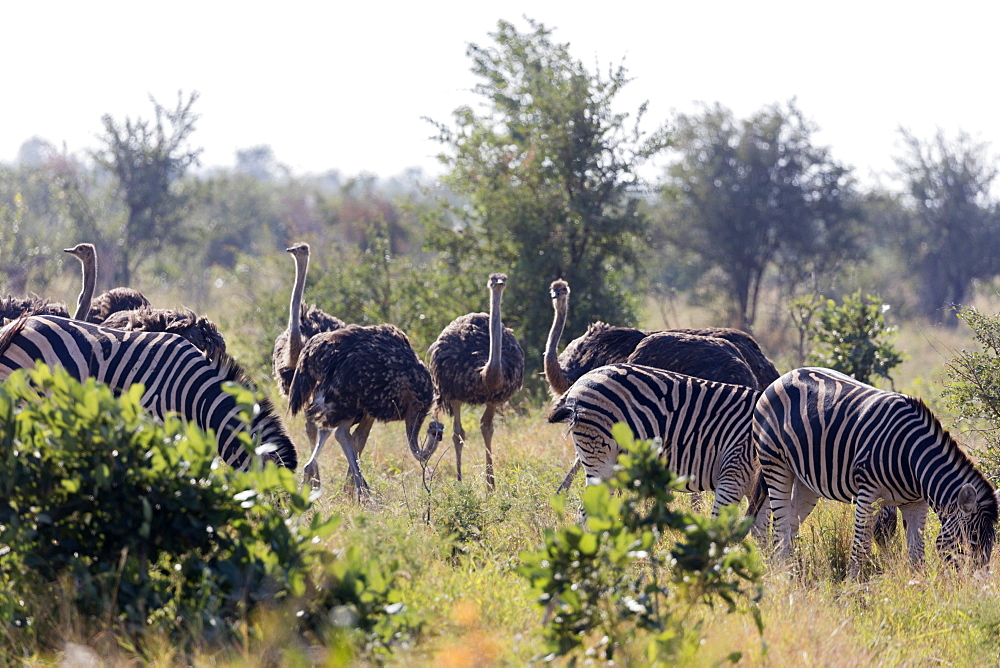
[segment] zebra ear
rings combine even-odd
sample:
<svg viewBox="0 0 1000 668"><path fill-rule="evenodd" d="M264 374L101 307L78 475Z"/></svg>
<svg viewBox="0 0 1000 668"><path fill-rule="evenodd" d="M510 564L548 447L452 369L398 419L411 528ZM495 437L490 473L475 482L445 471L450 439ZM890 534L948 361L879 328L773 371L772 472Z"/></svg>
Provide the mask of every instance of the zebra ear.
<svg viewBox="0 0 1000 668"><path fill-rule="evenodd" d="M963 485L959 492L957 501L959 510L965 514L972 514L976 508L976 493L975 488L969 483Z"/></svg>

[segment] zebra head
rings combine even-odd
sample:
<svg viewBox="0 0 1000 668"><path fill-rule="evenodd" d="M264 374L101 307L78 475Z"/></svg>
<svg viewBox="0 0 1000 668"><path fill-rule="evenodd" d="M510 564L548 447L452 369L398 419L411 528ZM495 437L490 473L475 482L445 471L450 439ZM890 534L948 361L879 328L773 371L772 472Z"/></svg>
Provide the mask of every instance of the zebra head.
<svg viewBox="0 0 1000 668"><path fill-rule="evenodd" d="M968 559L968 565L974 570L978 570L988 568L995 540L995 526L997 519L997 499L992 490L987 499L982 502L978 501L976 488L970 483L962 486L956 498L947 508L942 519L942 525L936 541L936 547L945 563L957 565L960 560Z"/></svg>

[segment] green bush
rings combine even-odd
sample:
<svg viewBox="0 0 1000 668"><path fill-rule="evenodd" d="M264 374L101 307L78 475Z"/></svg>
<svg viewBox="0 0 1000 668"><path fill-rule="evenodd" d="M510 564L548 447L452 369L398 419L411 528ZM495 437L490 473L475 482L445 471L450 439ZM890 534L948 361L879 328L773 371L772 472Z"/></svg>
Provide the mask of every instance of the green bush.
<svg viewBox="0 0 1000 668"><path fill-rule="evenodd" d="M896 330L885 321L885 312L888 308L879 297L868 294L864 295L860 290L843 297L839 306L834 300L810 294L792 301L789 306L789 312L800 334L800 350L804 353L805 341L811 342L812 348L806 360L808 364L830 368L850 376L861 382L870 384L874 375L892 382L891 371L902 362L902 354L886 339Z"/></svg>
<svg viewBox="0 0 1000 668"><path fill-rule="evenodd" d="M715 519L670 506L676 492L683 488L651 443L634 441L629 428L619 423L612 433L624 449L609 485L588 486L583 497L586 524L547 530L543 548L522 554L520 572L530 582L549 620L543 630L548 649L555 656L601 655L607 661L620 661L623 650L639 630L650 633L644 660L650 662L676 662L697 650L700 628L690 611L699 603L725 602L731 612L740 609L740 602L748 600L748 586L758 581L762 568L754 547L744 540L753 520L741 518L738 506L724 507ZM763 626L754 602L749 606L760 630ZM557 513L563 509L564 497L552 497ZM728 658L739 659L739 652Z"/></svg>
<svg viewBox="0 0 1000 668"><path fill-rule="evenodd" d="M1000 315L989 316L973 308L959 310L958 318L971 328L979 350L973 352L962 348L949 363L947 369L949 380L942 395L961 421L981 431L987 444L979 460L985 474L993 481L1000 480L1000 390Z"/></svg>
<svg viewBox="0 0 1000 668"><path fill-rule="evenodd" d="M75 620L99 628L113 627L123 644L141 643L151 633L186 648L243 640L256 615L268 609L289 616L289 624L307 642L328 641L344 630L359 634L370 649L385 648L417 626L417 621L403 608L388 568L352 550L336 554L323 547L340 520L310 512L310 501L298 493L291 471L256 461L252 471L241 474L217 460L215 440L196 427L172 418L160 424L140 407L142 388L135 385L117 399L110 389L89 379L81 385L62 368L39 367L13 373L0 389L0 581L14 597L0 595L0 636L7 646L46 651L65 638L54 608L70 609ZM254 395L241 387L232 389L248 419L254 408Z"/></svg>

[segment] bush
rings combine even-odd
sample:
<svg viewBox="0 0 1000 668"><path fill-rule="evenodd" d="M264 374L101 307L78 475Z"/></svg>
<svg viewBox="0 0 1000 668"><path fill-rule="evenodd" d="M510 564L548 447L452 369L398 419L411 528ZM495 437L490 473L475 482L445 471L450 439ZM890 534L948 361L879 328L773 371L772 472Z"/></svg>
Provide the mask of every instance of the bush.
<svg viewBox="0 0 1000 668"><path fill-rule="evenodd" d="M298 493L291 470L256 462L251 473L236 472L216 458L216 441L194 426L174 419L156 423L139 405L143 389L134 385L117 399L110 389L89 379L81 385L63 369L42 366L13 373L0 389L0 580L15 599L0 596L5 646L44 650L65 639L54 609L69 607L74 618L83 624L105 629L109 620L124 647L164 634L183 649L244 639L256 614L271 609L290 616L288 625L309 642L330 640L340 628L355 629L372 648L385 648L417 624L403 609L389 570L351 550L335 556L322 545L340 520L310 513L310 501ZM248 419L254 408L253 394L241 388L233 390Z"/></svg>
<svg viewBox="0 0 1000 668"><path fill-rule="evenodd" d="M627 426L618 424L612 433L624 449L609 485L588 486L583 497L586 523L546 531L545 545L537 551L522 553L519 572L529 580L549 621L542 631L552 656L601 655L606 661L620 661L622 651L639 630L649 632L645 662L675 661L694 652L699 643L698 624L692 621L691 608L700 602L711 605L721 600L734 612L750 593L744 586L758 581L762 568L753 546L744 540L753 520L740 518L738 506L723 507L717 519L670 508L676 492L683 487L669 470L654 444L634 441ZM561 512L565 497L555 496L552 504ZM755 603L750 606L759 628L763 627ZM666 551L661 550L661 542L675 540ZM728 657L738 661L739 652Z"/></svg>
<svg viewBox="0 0 1000 668"><path fill-rule="evenodd" d="M885 321L885 312L888 308L879 297L868 294L863 297L859 291L843 297L839 306L834 300L810 294L792 301L789 306L789 312L800 333L800 348L804 353L805 341L812 342L812 348L807 358L807 364L830 368L850 376L861 382L870 384L874 375L892 382L891 371L902 362L902 354L886 339L896 330Z"/></svg>
<svg viewBox="0 0 1000 668"><path fill-rule="evenodd" d="M986 476L995 481L1000 480L1000 390L1000 315L989 316L973 308L959 310L958 318L969 326L980 349L976 351L962 350L949 362L947 369L949 380L943 393L944 398L960 420L982 431L987 445L979 460Z"/></svg>

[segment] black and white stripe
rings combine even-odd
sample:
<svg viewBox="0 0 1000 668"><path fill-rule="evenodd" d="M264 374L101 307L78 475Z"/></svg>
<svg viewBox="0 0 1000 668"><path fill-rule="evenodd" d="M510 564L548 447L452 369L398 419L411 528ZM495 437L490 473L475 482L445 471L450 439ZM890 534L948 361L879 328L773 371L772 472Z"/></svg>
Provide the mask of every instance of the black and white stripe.
<svg viewBox="0 0 1000 668"><path fill-rule="evenodd" d="M668 459L670 471L686 478L687 491L716 491L714 513L722 505L738 503L750 493L757 469L755 453L750 437L753 407L759 392L752 388L709 381L674 372L639 365L619 364L598 368L582 376L556 403L549 415L549 422L568 422L577 452L586 470L589 485L611 477L620 449L610 434L613 425L620 422L629 426L637 438L643 440L661 439L661 456Z"/></svg>
<svg viewBox="0 0 1000 668"><path fill-rule="evenodd" d="M969 546L974 567L987 565L993 548L997 506L994 490L922 401L913 397L876 389L830 369L806 368L789 372L770 385L761 396L754 413L753 428L775 524L780 553L787 558L799 526L821 497L856 504L854 537L848 573L856 578L871 549L873 506L878 500L900 507L906 527L909 557L917 565L924 559L923 531L929 506L941 517L942 528L936 544L947 559Z"/></svg>
<svg viewBox="0 0 1000 668"><path fill-rule="evenodd" d="M63 366L78 380L92 377L119 392L138 382L145 386L141 404L159 419L174 412L205 430L214 430L220 457L233 467L242 470L249 467L251 458L241 445L237 436L247 428L238 416L239 408L233 396L223 390L223 382L231 381L250 387L249 381L235 363L227 357L215 360L208 360L200 350L180 336L161 332L123 331L93 325L85 322L50 316L37 316L13 321L0 331L0 381L18 368L32 368L38 359L51 366ZM263 401L250 429L254 442L273 449L265 457L292 469L298 464L295 448L278 416L269 403Z"/></svg>

